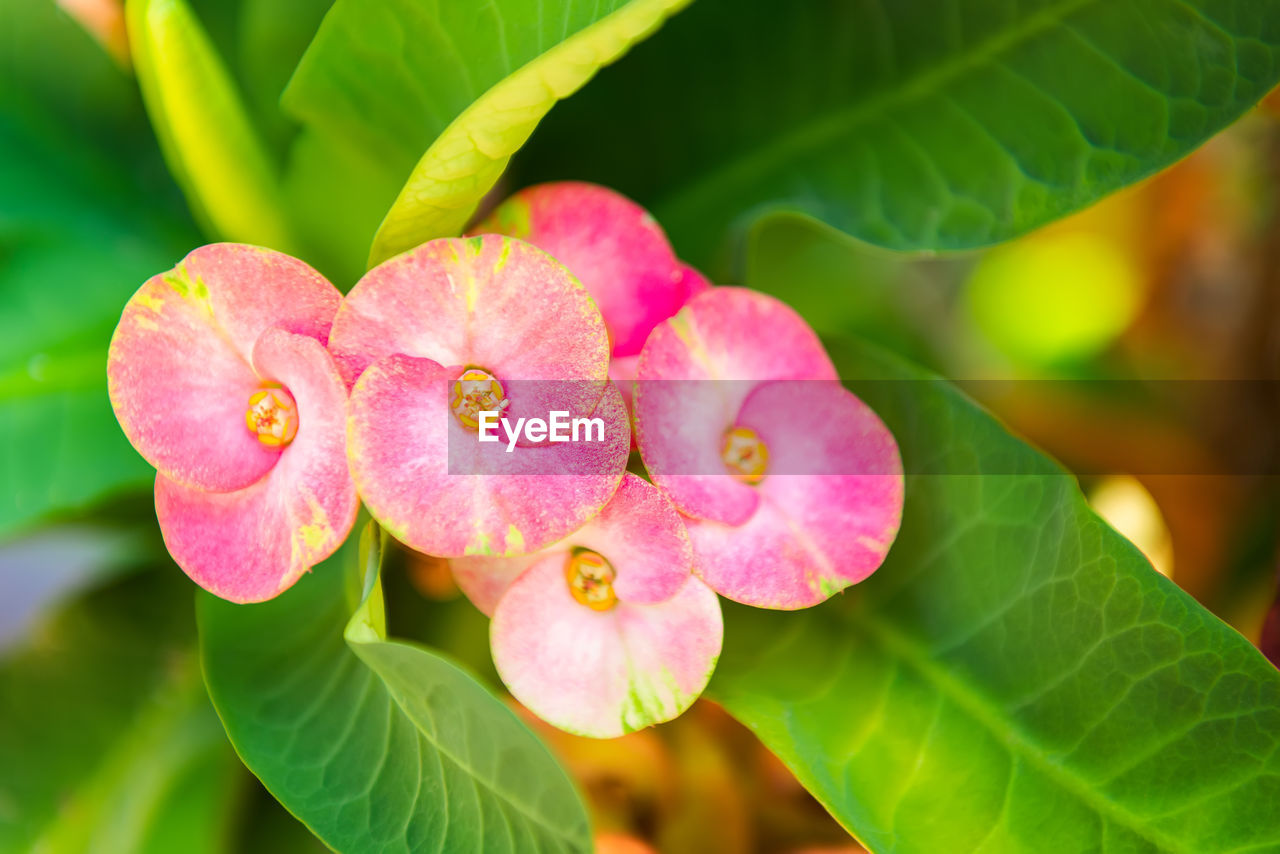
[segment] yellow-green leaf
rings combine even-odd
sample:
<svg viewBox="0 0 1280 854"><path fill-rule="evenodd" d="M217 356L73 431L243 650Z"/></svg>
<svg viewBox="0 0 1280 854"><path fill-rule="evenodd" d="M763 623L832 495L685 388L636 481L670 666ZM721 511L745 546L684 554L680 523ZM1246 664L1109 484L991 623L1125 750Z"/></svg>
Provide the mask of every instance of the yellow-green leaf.
<svg viewBox="0 0 1280 854"><path fill-rule="evenodd" d="M578 90L600 69L659 27L665 19L687 5L690 0L635 0L551 48L494 85L451 123L424 154L376 233L370 255L370 266L432 238L457 234L504 170L510 157L525 143L543 116L560 100Z"/></svg>
<svg viewBox="0 0 1280 854"><path fill-rule="evenodd" d="M128 31L137 73L146 106L170 168L201 225L213 236L290 251L294 246L278 202L278 176L252 124L234 82L195 15L183 0L129 0L126 9Z"/></svg>

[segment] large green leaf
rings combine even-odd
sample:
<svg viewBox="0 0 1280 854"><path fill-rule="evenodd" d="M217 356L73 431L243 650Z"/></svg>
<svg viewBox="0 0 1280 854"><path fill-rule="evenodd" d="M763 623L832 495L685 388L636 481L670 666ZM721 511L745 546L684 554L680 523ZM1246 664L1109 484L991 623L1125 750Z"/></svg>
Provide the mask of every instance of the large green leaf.
<svg viewBox="0 0 1280 854"><path fill-rule="evenodd" d="M707 262L734 221L775 207L804 211L870 242L897 249L959 249L999 242L1073 211L1182 157L1244 112L1280 80L1280 4L1250 0L1036 0L964 3L953 0L821 0L787 4L701 0L551 115L528 147L521 181L574 177L610 183L647 204L691 261Z"/></svg>
<svg viewBox="0 0 1280 854"><path fill-rule="evenodd" d="M951 386L878 351L852 346L836 349L837 362L855 390L879 412L898 438L909 474L903 527L886 563L871 579L824 606L801 613L774 613L734 607L726 613L726 647L709 693L757 734L841 822L875 852L1280 851L1280 674L1247 641L1150 568L1140 553L1089 510L1070 475L1014 437Z"/></svg>
<svg viewBox="0 0 1280 854"><path fill-rule="evenodd" d="M307 127L290 164L289 184L298 194L315 242L360 242L366 252L380 221L419 162L423 161L380 242L379 255L408 247L406 242L456 232L546 110L689 0L600 0L497 0L479 7L469 0L440 0L426 5L415 0L338 0L326 17L284 96L284 106ZM425 160L424 152L454 123ZM326 158L314 155L318 147L328 151Z"/></svg>
<svg viewBox="0 0 1280 854"><path fill-rule="evenodd" d="M202 690L194 642L190 585L174 567L141 574L92 592L38 627L30 640L0 664L0 850L60 853L129 851L149 854L180 850L198 853L228 850L228 814L237 777L235 759Z"/></svg>
<svg viewBox="0 0 1280 854"><path fill-rule="evenodd" d="M572 785L549 752L503 703L457 665L422 647L386 639L379 571L381 548L376 527L368 526L357 563L352 543L281 597L260 605L240 606L203 594L198 609L206 684L237 752L270 791L325 842L340 851L582 851L591 848L585 811Z"/></svg>
<svg viewBox="0 0 1280 854"><path fill-rule="evenodd" d="M116 423L106 395L105 358L111 331L127 298L148 276L172 266L198 239L157 151L133 81L55 4L0 0L0 28L7 34L0 46L0 300L0 448L0 535L57 511L81 508L121 488L146 486L152 477L150 467L132 451Z"/></svg>

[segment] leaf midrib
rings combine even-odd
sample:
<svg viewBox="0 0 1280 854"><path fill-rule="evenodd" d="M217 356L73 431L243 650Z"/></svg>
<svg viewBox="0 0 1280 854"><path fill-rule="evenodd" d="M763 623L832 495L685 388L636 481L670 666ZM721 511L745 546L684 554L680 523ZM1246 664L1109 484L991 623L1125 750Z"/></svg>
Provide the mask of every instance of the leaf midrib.
<svg viewBox="0 0 1280 854"><path fill-rule="evenodd" d="M543 818L529 811L527 807L480 774L468 763L445 747L442 743L420 725L401 699L400 692L394 689L377 668L360 654L360 647L383 645L402 648L406 651L435 655L429 651L411 644L395 641L367 641L347 640L364 666L368 668L393 700L400 711L412 725L421 738L426 741L443 757L447 759L503 802L509 805L533 824L543 829L564 843L567 850L574 850L574 840L568 832L553 825Z"/></svg>
<svg viewBox="0 0 1280 854"><path fill-rule="evenodd" d="M722 160L715 168L704 171L700 177L654 205L662 220L674 209L682 209L692 205L696 209L704 197L714 197L726 186L731 187L778 162L838 137L859 124L870 115L934 94L943 85L1057 24L1084 7L1097 4L1101 0L1062 0L1054 5L1044 8L1016 26L976 43L971 50L954 55L936 65L923 67L891 87L882 90L851 106L820 114L777 136L767 143Z"/></svg>
<svg viewBox="0 0 1280 854"><path fill-rule="evenodd" d="M1036 741L1013 722L993 712L988 700L932 661L920 642L897 629L868 608L860 607L848 625L872 644L914 669L941 694L976 721L1012 754L1025 761L1090 807L1096 814L1106 816L1163 851L1192 851L1181 846L1179 840L1159 833L1118 802L1101 795L1061 766L1044 758L1044 751Z"/></svg>

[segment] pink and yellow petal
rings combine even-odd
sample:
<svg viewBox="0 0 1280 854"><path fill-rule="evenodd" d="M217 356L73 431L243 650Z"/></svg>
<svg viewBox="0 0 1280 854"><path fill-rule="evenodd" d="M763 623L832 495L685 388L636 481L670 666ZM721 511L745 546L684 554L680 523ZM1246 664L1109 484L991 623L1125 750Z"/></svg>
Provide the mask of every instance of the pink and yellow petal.
<svg viewBox="0 0 1280 854"><path fill-rule="evenodd" d="M725 433L734 425L740 402L749 391L750 385L739 381L687 380L642 380L635 384L635 440L653 482L665 492L681 512L689 516L735 524L743 523L756 509L759 497L753 488L727 475L722 450Z"/></svg>
<svg viewBox="0 0 1280 854"><path fill-rule="evenodd" d="M613 737L677 717L705 689L721 649L723 629L718 597L704 584L692 577L672 596L659 604L641 605L621 602L607 611L592 610L576 601L565 582L564 554L552 554L528 569L509 588L497 607L491 629L491 644L496 667L512 694L539 717L565 730L590 737Z"/></svg>
<svg viewBox="0 0 1280 854"><path fill-rule="evenodd" d="M258 370L286 385L297 405L299 419L296 437L281 451L278 463L259 481L239 491L216 493L189 488L160 475L156 479L156 511L165 543L174 559L197 584L216 595L237 603L269 600L290 587L307 570L334 552L354 525L359 502L346 462L344 421L345 387L327 351L316 339L271 329L262 335L253 355Z"/></svg>
<svg viewBox="0 0 1280 854"><path fill-rule="evenodd" d="M596 514L614 494L625 469L629 436L621 395L608 383L591 416L604 420L603 441L520 445L509 453L505 442L480 443L476 432L463 426L450 407L450 392L458 371L425 359L394 355L367 368L352 391L348 423L348 450L352 472L371 513L398 539L417 550L440 557L526 554L558 541Z"/></svg>
<svg viewBox="0 0 1280 854"><path fill-rule="evenodd" d="M656 487L635 474L627 473L613 498L598 515L564 541L573 548L593 550L611 563L616 573L613 585L619 601L637 604L650 604L667 600L680 589L692 571L692 552L685 524L674 506Z"/></svg>
<svg viewBox="0 0 1280 854"><path fill-rule="evenodd" d="M513 195L473 229L473 233L496 232L523 239L549 252L573 272L596 300L609 331L615 357L638 354L653 326L675 313L697 282L686 278L685 266L678 262L660 226L642 207L608 188L581 182L556 182L529 187Z"/></svg>
<svg viewBox="0 0 1280 854"><path fill-rule="evenodd" d="M324 341L341 296L335 288L303 263L273 251L235 244L214 244L195 250L172 271L152 278L128 301L111 342L107 367L110 398L122 428L135 448L167 478L198 489L221 491L241 489L258 480L274 465L280 451L263 445L245 426L250 396L262 388L263 378L251 367L252 347L264 330L275 326Z"/></svg>
<svg viewBox="0 0 1280 854"><path fill-rule="evenodd" d="M504 380L602 380L607 374L609 348L604 323L589 295L563 265L541 250L520 241L491 234L474 238L433 240L369 270L342 303L330 339L330 348L348 384L375 361L396 354L428 359L445 366L477 366Z"/></svg>
<svg viewBox="0 0 1280 854"><path fill-rule="evenodd" d="M708 521L689 520L696 570L716 591L731 599L759 607L786 609L808 607L869 576L882 564L901 523L904 484L899 450L890 432L870 408L835 382L780 382L760 386L745 403L739 420L756 431L769 449L769 472L757 486L761 505L746 523L736 527Z"/></svg>
<svg viewBox="0 0 1280 854"><path fill-rule="evenodd" d="M618 600L638 604L650 604L668 599L680 589L692 572L692 552L683 520L670 502L656 487L634 474L626 473L615 494L599 514L568 536L538 553L511 558L467 557L452 559L450 565L460 588L481 611L491 616L506 589L527 568L552 553L567 556L577 550L591 550L607 560L616 574L612 586Z"/></svg>
<svg viewBox="0 0 1280 854"><path fill-rule="evenodd" d="M703 292L652 332L641 354L635 389L636 444L655 483L666 491L683 514L738 525L755 511L757 498L750 488L727 475L722 455L725 432L734 427L742 403L759 383L775 380L834 380L836 372L818 337L793 310L772 297L740 288L718 287Z"/></svg>
<svg viewBox="0 0 1280 854"><path fill-rule="evenodd" d="M639 380L742 380L759 382L782 379L837 379L837 373L817 335L794 310L773 297L747 289L732 287L715 287L696 295L674 316L654 329L641 354Z"/></svg>

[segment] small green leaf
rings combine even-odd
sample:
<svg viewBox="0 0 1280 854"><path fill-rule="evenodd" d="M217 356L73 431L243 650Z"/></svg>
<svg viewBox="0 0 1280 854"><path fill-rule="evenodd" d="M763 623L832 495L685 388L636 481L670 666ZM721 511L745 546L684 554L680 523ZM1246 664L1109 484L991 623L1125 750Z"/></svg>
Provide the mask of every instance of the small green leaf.
<svg viewBox="0 0 1280 854"><path fill-rule="evenodd" d="M1150 567L1139 552L1088 509L1073 478L1003 428L948 384L867 346L837 348L840 371L895 432L909 473L903 525L886 563L872 578L822 607L799 613L772 613L736 607L726 610L726 648L708 693L753 730L841 822L874 852L1280 851L1280 674L1248 642Z"/></svg>
<svg viewBox="0 0 1280 854"><path fill-rule="evenodd" d="M1035 0L964 3L825 0L787 4L702 0L551 115L520 164L519 184L569 176L608 183L647 205L691 262L712 262L728 231L767 209L801 210L873 244L901 250L955 250L1001 242L1085 206L1180 159L1245 112L1280 81L1280 4L1255 0Z"/></svg>
<svg viewBox="0 0 1280 854"><path fill-rule="evenodd" d="M528 728L499 700L460 667L422 647L386 639L379 570L383 545L380 531L370 523L356 555L354 540L283 596L262 605L239 606L202 594L198 614L206 684L232 741L245 763L280 801L327 844L340 851L587 851L591 845L585 810L566 774Z"/></svg>
<svg viewBox="0 0 1280 854"><path fill-rule="evenodd" d="M435 237L456 235L462 230L487 192L495 185L514 153L527 141L539 122L556 103L579 89L603 66L615 60L636 43L658 28L665 19L692 0L635 0L541 54L489 89L442 132L418 163L375 235L369 261L369 267Z"/></svg>
<svg viewBox="0 0 1280 854"><path fill-rule="evenodd" d="M184 191L196 217L210 234L229 240L265 246L283 251L294 250L293 240L281 210L279 180L228 70L185 0L127 0L127 23L133 59L146 104L170 169Z"/></svg>

